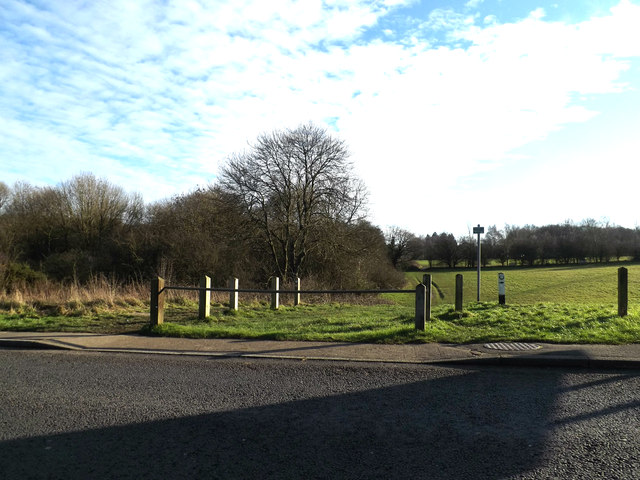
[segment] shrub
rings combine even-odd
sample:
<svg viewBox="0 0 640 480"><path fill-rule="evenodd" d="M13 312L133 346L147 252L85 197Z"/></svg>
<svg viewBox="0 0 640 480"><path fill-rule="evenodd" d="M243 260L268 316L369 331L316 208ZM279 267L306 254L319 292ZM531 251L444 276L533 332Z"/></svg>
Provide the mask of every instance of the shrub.
<svg viewBox="0 0 640 480"><path fill-rule="evenodd" d="M46 281L46 275L41 272L33 270L29 265L23 263L9 262L2 265L0 265L0 286L6 293L11 293L17 290L23 290L27 287L33 287Z"/></svg>

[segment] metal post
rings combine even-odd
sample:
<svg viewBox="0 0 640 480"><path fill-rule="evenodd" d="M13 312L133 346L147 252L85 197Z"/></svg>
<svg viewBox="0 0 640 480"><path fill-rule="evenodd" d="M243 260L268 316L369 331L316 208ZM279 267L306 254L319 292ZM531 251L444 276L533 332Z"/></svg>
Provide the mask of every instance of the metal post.
<svg viewBox="0 0 640 480"><path fill-rule="evenodd" d="M477 301L480 302L481 280L481 243L480 236L484 231L484 227L481 227L479 223L477 226L473 228L473 233L477 234Z"/></svg>

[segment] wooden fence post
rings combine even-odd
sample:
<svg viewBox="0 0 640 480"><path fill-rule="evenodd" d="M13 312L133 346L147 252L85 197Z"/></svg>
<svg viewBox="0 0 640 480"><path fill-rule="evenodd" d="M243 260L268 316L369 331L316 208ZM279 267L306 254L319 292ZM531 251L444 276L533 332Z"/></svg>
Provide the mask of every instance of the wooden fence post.
<svg viewBox="0 0 640 480"><path fill-rule="evenodd" d="M300 305L301 301L300 291L301 289L301 282L300 278L296 278L296 283L295 288L296 292L294 295L294 306L296 306Z"/></svg>
<svg viewBox="0 0 640 480"><path fill-rule="evenodd" d="M207 289L211 289L211 278L205 275L200 279L199 302L199 319L203 320L210 315L211 291Z"/></svg>
<svg viewBox="0 0 640 480"><path fill-rule="evenodd" d="M461 273L456 274L456 312L461 312L462 310L462 296L463 278Z"/></svg>
<svg viewBox="0 0 640 480"><path fill-rule="evenodd" d="M618 316L623 317L628 314L628 270L624 267L620 267L618 270Z"/></svg>
<svg viewBox="0 0 640 480"><path fill-rule="evenodd" d="M421 283L416 286L415 301L415 329L418 330L424 331L426 327L426 313L427 307L426 303L427 291L427 287Z"/></svg>
<svg viewBox="0 0 640 480"><path fill-rule="evenodd" d="M236 278L231 278L229 284L229 288L234 290L230 292L229 309L231 310L238 311L238 296L239 280Z"/></svg>
<svg viewBox="0 0 640 480"><path fill-rule="evenodd" d="M270 284L272 292L271 295L271 309L277 310L279 307L279 277L272 277L271 280Z"/></svg>
<svg viewBox="0 0 640 480"><path fill-rule="evenodd" d="M151 281L150 314L150 325L152 326L162 324L164 320L164 303L165 299L164 282L164 278L158 277Z"/></svg>

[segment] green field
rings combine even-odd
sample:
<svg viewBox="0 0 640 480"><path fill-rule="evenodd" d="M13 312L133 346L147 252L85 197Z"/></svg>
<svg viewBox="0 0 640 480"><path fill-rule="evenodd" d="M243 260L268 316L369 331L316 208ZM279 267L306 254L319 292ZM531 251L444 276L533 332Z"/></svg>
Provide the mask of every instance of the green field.
<svg viewBox="0 0 640 480"><path fill-rule="evenodd" d="M389 304L364 306L333 304L307 306L300 309L288 308L275 312L242 311L230 318L222 312L203 323L186 325L170 324L153 328L153 333L165 335L208 337L228 336L233 337L376 342L428 342L469 343L489 341L538 341L562 343L640 343L640 265L627 265L629 272L629 315L624 318L617 317L617 266L586 266L495 269L484 269L481 278L481 303L476 302L477 274L476 270L433 270L431 275L444 297L434 292L432 317L425 332L416 332L413 325L414 296L410 294L383 294ZM464 274L464 312L454 312L455 278L458 273ZM501 270L505 275L507 306L498 305L498 274ZM414 286L423 278L423 273L410 272L406 274L408 289Z"/></svg>
<svg viewBox="0 0 640 480"><path fill-rule="evenodd" d="M617 274L618 266L582 265L584 266L559 267L512 268L504 269L493 268L481 270L481 301L486 302L498 301L498 272L505 273L506 299L508 304L528 305L543 302L566 304L617 304ZM455 278L458 273L463 274L464 288L464 303L476 301L477 291L477 271L468 269L456 269L454 270L434 270L429 272L445 295L445 299L435 298L434 303L454 304L455 298ZM628 269L629 289L629 299L636 299L640 302L640 265L636 264L624 265ZM410 285L414 285L422 280L423 273L410 272L405 274Z"/></svg>

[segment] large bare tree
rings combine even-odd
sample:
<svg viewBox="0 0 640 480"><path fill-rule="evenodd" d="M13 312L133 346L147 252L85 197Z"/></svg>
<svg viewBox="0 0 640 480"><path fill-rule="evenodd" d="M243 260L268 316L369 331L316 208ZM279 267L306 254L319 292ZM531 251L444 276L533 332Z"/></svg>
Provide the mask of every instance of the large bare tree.
<svg viewBox="0 0 640 480"><path fill-rule="evenodd" d="M263 239L272 260L274 273L283 278L292 279L299 275L307 257L324 235L331 235L332 226L337 223L350 224L362 218L365 193L363 184L354 176L347 149L344 142L329 135L327 131L312 124L305 124L294 129L278 130L259 136L257 140L247 151L232 156L222 170L220 179L222 188L240 203Z"/></svg>

